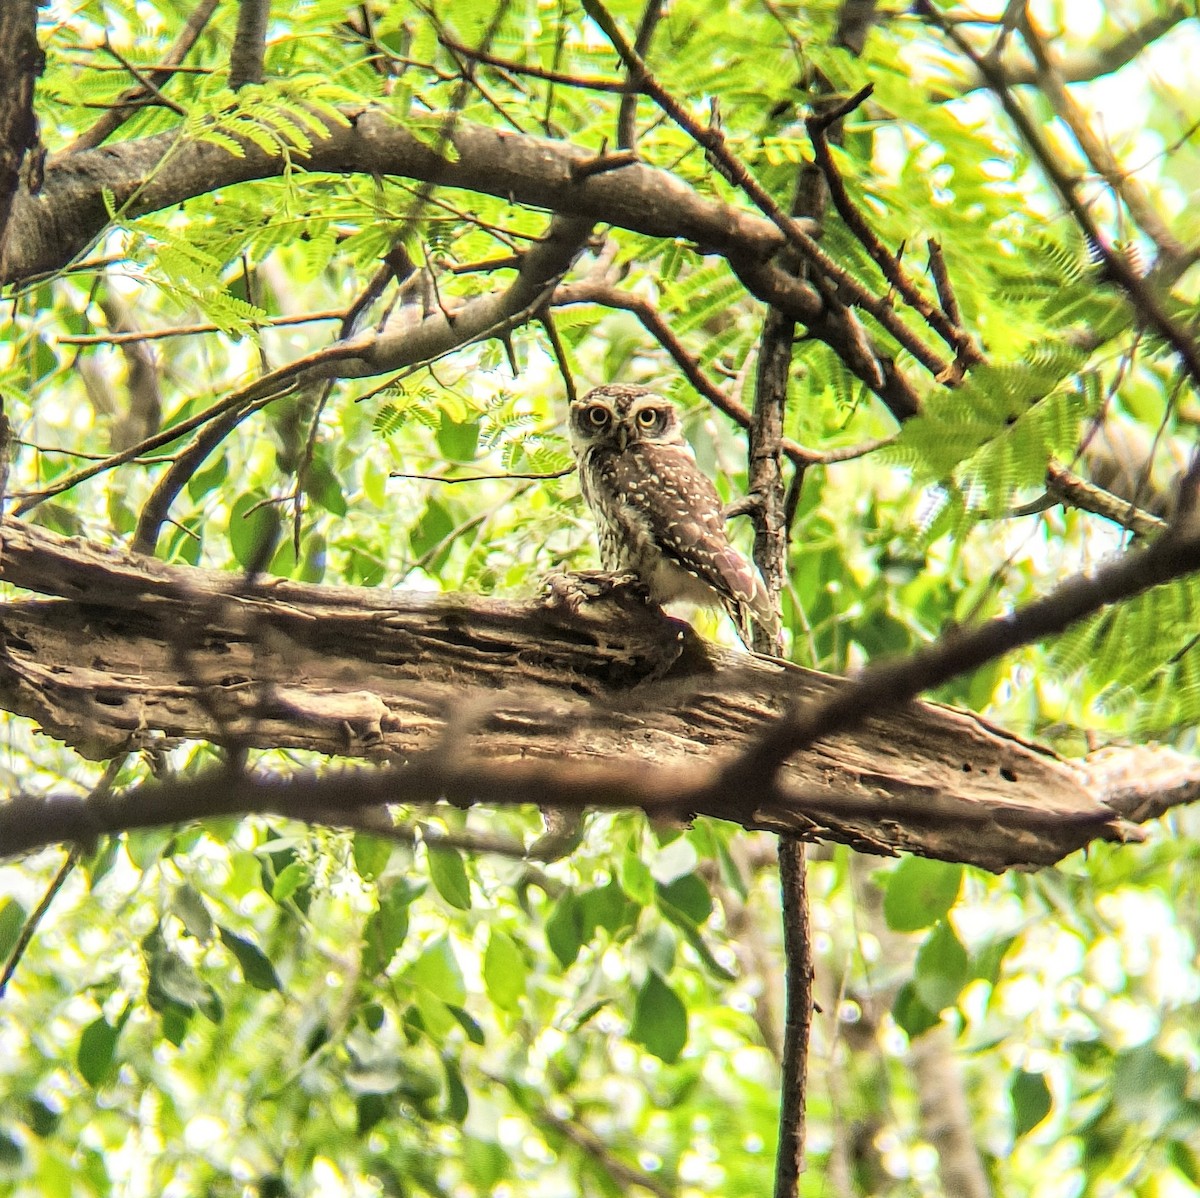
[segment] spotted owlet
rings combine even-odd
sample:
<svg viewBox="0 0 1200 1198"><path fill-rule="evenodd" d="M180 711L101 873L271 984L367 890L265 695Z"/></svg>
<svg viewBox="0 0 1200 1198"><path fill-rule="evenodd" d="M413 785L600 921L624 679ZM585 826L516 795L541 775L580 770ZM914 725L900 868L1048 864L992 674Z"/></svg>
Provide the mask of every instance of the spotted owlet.
<svg viewBox="0 0 1200 1198"><path fill-rule="evenodd" d="M570 440L578 463L582 492L597 524L601 560L606 570L633 573L646 587L652 599L660 604L679 599L710 606L719 604L729 613L745 645L751 646L750 617L775 634L779 623L767 590L756 568L730 543L725 530L720 499L712 481L701 471L682 432L677 412L669 401L643 386L612 384L597 388L572 403L569 416Z"/></svg>

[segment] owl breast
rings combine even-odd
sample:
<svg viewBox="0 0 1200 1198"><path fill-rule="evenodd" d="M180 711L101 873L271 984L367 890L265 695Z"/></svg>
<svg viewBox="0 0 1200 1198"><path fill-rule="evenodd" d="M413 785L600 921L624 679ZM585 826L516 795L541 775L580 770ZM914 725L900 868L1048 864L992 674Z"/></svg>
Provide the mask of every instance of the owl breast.
<svg viewBox="0 0 1200 1198"><path fill-rule="evenodd" d="M585 499L595 513L601 562L607 571L635 573L647 588L652 599L659 604L683 601L709 606L723 601L711 585L664 551L664 523L695 520L694 497L682 483L691 483L697 473L690 455L667 445L632 445L622 454L603 446L593 447L585 456L581 471Z"/></svg>

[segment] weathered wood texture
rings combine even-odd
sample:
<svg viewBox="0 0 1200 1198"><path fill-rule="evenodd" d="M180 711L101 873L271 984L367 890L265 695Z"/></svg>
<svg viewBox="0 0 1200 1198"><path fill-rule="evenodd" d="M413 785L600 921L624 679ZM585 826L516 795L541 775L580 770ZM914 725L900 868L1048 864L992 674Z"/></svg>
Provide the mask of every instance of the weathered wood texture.
<svg viewBox="0 0 1200 1198"><path fill-rule="evenodd" d="M624 590L574 611L535 599L524 602L303 584L185 568L112 552L9 519L3 523L0 578L53 599L19 599L0 605L0 707L27 717L89 758L195 738L253 747L287 747L395 763L434 748L451 752L485 781L488 762L611 764L643 772L722 763L786 706L840 685L835 677L715 648ZM800 754L786 766L782 795L711 795L697 811L756 827L839 841L873 852L909 851L998 869L1051 863L1095 838L1125 838L1133 829L1087 788L1081 770L969 713L931 704L909 704ZM494 797L482 790L479 801L515 802L511 789Z"/></svg>

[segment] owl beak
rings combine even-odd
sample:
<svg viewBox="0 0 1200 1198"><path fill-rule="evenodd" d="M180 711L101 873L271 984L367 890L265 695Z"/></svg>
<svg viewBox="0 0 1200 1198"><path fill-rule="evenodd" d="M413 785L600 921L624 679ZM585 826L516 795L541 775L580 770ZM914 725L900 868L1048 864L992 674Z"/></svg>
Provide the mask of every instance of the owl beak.
<svg viewBox="0 0 1200 1198"><path fill-rule="evenodd" d="M628 428L622 423L617 430L617 441L618 449L623 452L627 448L628 440Z"/></svg>

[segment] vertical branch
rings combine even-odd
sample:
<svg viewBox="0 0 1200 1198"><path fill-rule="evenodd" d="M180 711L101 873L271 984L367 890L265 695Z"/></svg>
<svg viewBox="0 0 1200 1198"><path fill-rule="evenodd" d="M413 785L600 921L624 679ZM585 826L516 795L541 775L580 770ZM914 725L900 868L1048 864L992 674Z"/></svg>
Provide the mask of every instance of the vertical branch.
<svg viewBox="0 0 1200 1198"><path fill-rule="evenodd" d="M260 85L263 81L266 32L271 0L240 0L234 44L230 55L229 86L233 91L247 85Z"/></svg>
<svg viewBox="0 0 1200 1198"><path fill-rule="evenodd" d="M630 90L623 95L619 106L617 133L617 145L619 149L631 149L635 146L637 137L636 120L639 90ZM644 60L647 56L654 32L663 12L663 0L648 0L634 42L634 53ZM640 82L630 70L629 79L636 89Z"/></svg>
<svg viewBox="0 0 1200 1198"><path fill-rule="evenodd" d="M781 835L778 845L786 983L779 1131L774 1198L795 1198L805 1162L805 1113L807 1093L807 1058L812 1016L812 953L807 901L805 849L800 839ZM749 436L749 492L754 501L755 529L754 559L777 606L787 575L787 503L782 473L784 420L795 336L795 323L773 306L767 310L759 343L755 401ZM754 626L754 648L761 653L778 656L781 651L774 629ZM809 168L801 168L793 211L800 211L810 199ZM794 272L800 270L800 258L793 250L784 264Z"/></svg>

